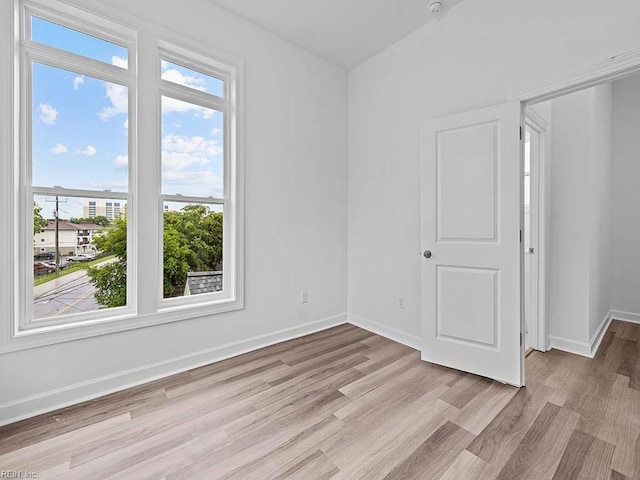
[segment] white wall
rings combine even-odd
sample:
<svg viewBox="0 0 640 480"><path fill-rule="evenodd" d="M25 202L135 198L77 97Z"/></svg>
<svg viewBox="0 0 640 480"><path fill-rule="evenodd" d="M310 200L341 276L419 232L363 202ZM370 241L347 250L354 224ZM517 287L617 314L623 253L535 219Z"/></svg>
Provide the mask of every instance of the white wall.
<svg viewBox="0 0 640 480"><path fill-rule="evenodd" d="M591 104L592 111L591 120L591 155L589 188L586 193L585 198L589 203L585 205L587 209L587 217L589 249L588 253L589 265L589 339L591 340L606 320L611 306L611 281L613 265L612 246L612 192L613 150L612 144L613 98L612 84L608 83L591 89L592 93Z"/></svg>
<svg viewBox="0 0 640 480"><path fill-rule="evenodd" d="M310 322L329 319L316 327L343 321L346 310L346 106L347 83L346 72L216 7L207 0L188 0L173 2L114 0L97 1L73 0L76 4L87 6L105 4L185 34L200 43L203 49L222 52L245 61L246 189L246 308L241 311L70 342L0 356L0 422L29 410L51 407L53 402L77 400L77 396L94 394L107 385L114 388L148 374L160 374L173 365L163 363L180 357L175 366L185 367L195 361L205 361L216 354L206 353L217 347L270 334L270 341L303 331ZM70 385L104 379L102 384L87 384L66 392ZM301 289L309 290L309 304L300 304ZM148 371L138 369L155 363L155 368ZM233 347L221 352L233 353Z"/></svg>
<svg viewBox="0 0 640 480"><path fill-rule="evenodd" d="M547 289L548 293L549 336L583 343L588 341L589 296L588 255L589 251L587 221L589 213L585 204L588 200L590 162L591 102L591 91L583 91L551 101L551 116L553 124L553 139L551 143L549 209L549 247L548 256L549 272Z"/></svg>
<svg viewBox="0 0 640 480"><path fill-rule="evenodd" d="M597 0L536 1L485 0L462 2L437 21L427 25L349 73L349 163L348 167L349 229L349 313L411 336L420 336L420 185L420 125L424 120L504 102L509 96L525 87L576 71L617 54L640 48L637 20L640 15L640 3L634 0L620 0L615 8L603 9ZM406 297L406 309L397 309L398 295Z"/></svg>
<svg viewBox="0 0 640 480"><path fill-rule="evenodd" d="M579 349L581 344L588 352L587 346L607 316L610 308L611 246L612 129L612 88L610 83L551 100L552 131L551 154L548 163L550 170L550 205L549 232L548 323L553 345Z"/></svg>
<svg viewBox="0 0 640 480"><path fill-rule="evenodd" d="M611 308L616 311L631 313L630 319L640 320L640 75L614 82L613 90L614 112L613 120L614 178L613 201L613 260L614 268L612 286Z"/></svg>

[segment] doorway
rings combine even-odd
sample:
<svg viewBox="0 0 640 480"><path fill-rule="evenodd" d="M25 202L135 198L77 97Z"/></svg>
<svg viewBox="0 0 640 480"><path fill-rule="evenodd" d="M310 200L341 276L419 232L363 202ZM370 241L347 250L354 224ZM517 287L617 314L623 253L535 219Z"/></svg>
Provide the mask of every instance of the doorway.
<svg viewBox="0 0 640 480"><path fill-rule="evenodd" d="M546 216L545 211L545 195L540 192L546 185L544 178L547 154L546 147L548 143L547 134L548 122L531 107L526 107L524 117L523 185L522 191L523 197L523 247L524 251L523 264L523 288L525 347L526 352L532 349L546 351L546 344L544 340L546 332L544 314L545 309L544 300L545 281L539 276L544 274L544 257L546 250L544 238Z"/></svg>
<svg viewBox="0 0 640 480"><path fill-rule="evenodd" d="M614 57L585 70L512 95L506 103L425 121L422 125L421 176L421 295L422 351L423 360L520 386L525 384L524 365L525 345L544 351L554 348L590 356L601 340L611 316L590 315L588 324L576 328L565 320L552 338L547 322L553 306L547 285L547 264L551 264L552 256L544 257L547 249L548 171L545 167L548 145L544 122L535 122L535 114L524 115L531 106L623 78L640 71L639 53L631 58L627 56ZM578 203L574 209L590 220L594 213L605 219L605 213L579 204L592 196L589 190L577 196L572 186L580 181L577 174L592 172L581 163L568 170L558 192ZM553 259L575 264L585 258L593 258L588 246L580 250L573 247L580 235L570 232L561 252L556 251ZM568 278L554 281L567 288L585 291L596 277L588 269ZM601 129L589 127L577 130L570 124L568 137L581 144ZM552 226L588 225L571 213ZM525 136L528 132L528 168L525 176ZM525 219L525 182L528 186L527 200L529 221ZM580 330L580 337L572 340L565 334ZM566 319L569 315L554 310L554 318ZM597 310L587 301L579 306L590 311ZM599 253L611 251L602 243ZM529 265L525 281L525 254ZM566 272L570 269L554 268L554 272ZM608 185L599 180L593 185ZM604 300L596 308L609 304ZM530 299L525 309L525 297Z"/></svg>
<svg viewBox="0 0 640 480"><path fill-rule="evenodd" d="M640 195L637 186L637 159L640 154L640 143L636 134L640 119L640 74L634 73L592 85L525 106L523 116L526 128L523 138L523 277L523 311L526 347L544 351L553 348L589 357L595 356L612 319L638 321L640 310L637 294L640 283L640 255L636 255L640 216L636 214ZM545 132L531 127L529 117L539 111L549 125ZM549 164L550 174L546 176L537 170ZM541 204L539 215L535 213L536 202ZM536 235L536 218L540 230ZM541 202L534 200L537 192ZM546 251L547 261L542 260Z"/></svg>

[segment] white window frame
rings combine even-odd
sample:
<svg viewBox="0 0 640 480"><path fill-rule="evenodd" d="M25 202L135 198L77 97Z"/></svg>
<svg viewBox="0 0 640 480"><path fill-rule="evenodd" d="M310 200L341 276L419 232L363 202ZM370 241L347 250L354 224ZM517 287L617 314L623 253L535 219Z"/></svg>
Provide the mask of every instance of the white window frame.
<svg viewBox="0 0 640 480"><path fill-rule="evenodd" d="M92 12L55 0L9 0L0 7L0 60L11 67L0 74L0 147L10 162L0 162L0 210L12 227L0 232L0 251L8 253L0 256L0 280L7 288L0 289L0 354L19 350L242 309L244 305L244 200L243 97L243 63L222 54L211 54L213 47L106 6L95 5ZM101 198L127 203L128 231L128 271L127 306L80 314L66 315L61 319L27 322L27 304L32 301L31 256L33 249L32 210L33 188L25 183L26 168L31 168L30 151L30 87L24 66L30 57L39 62L127 86L129 97L129 193L103 192L38 187L35 193ZM166 86L160 78L160 57L167 54L177 56L178 64L191 68L184 59L191 59L201 72L204 65L214 77L225 79L225 190L223 199L198 199L196 203L224 203L224 289L221 295L202 294L183 301L158 300L158 289L162 276L156 277L162 269L162 234L148 242L148 231L160 232L163 198L160 188L160 132L156 126L161 124L160 98ZM128 48L128 70L27 40L30 36L24 24L28 11L39 17Z"/></svg>
<svg viewBox="0 0 640 480"><path fill-rule="evenodd" d="M161 41L159 51L159 62L167 61L217 79L224 82L223 97L201 92L192 88L162 79L160 70L158 71L160 96L159 103L164 96L223 113L223 197L201 197L160 193L159 224L158 238L163 239L164 202L168 201L188 204L219 205L223 206L223 291L183 297L163 298L163 247L159 252L159 272L158 307L161 311L173 310L192 305L204 303L214 305L232 300L235 295L235 269L233 268L235 253L234 245L227 233L235 230L234 198L236 194L235 179L233 174L235 170L234 160L237 158L233 132L237 130L233 101L235 94L232 87L236 83L234 72L226 71L224 65L204 57L196 55L180 47ZM160 118L160 132L162 125L162 118Z"/></svg>
<svg viewBox="0 0 640 480"><path fill-rule="evenodd" d="M134 126L136 119L136 36L134 31L103 21L97 21L89 15L71 16L25 1L20 6L20 67L18 80L20 109L20 147L18 152L19 208L26 220L21 226L20 232L26 239L19 239L18 254L20 261L18 272L19 284L19 303L15 336L25 335L34 332L50 331L56 327L69 327L75 325L86 325L91 323L134 314L136 310L135 280L135 231L128 227L127 242L134 255L127 269L127 306L39 319L33 319L33 285L32 256L28 250L22 250L32 231L33 218L30 209L35 195L94 198L125 201L133 205L134 176L136 135L135 129L128 128L128 153L129 159L127 192L118 192L72 189L60 187L41 187L32 185L32 80L32 64L37 63L73 72L93 78L126 86L128 90L128 117ZM31 40L31 20L32 16L114 43L127 49L128 69L123 68L56 48Z"/></svg>

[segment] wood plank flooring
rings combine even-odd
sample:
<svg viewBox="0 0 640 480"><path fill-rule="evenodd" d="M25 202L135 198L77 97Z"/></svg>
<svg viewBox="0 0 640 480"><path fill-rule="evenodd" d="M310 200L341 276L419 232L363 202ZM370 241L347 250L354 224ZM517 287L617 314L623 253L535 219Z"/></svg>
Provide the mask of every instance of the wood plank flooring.
<svg viewBox="0 0 640 480"><path fill-rule="evenodd" d="M518 389L457 371L421 362L419 352L351 325L344 325L0 428L0 471L35 472L39 479L94 479L175 480L182 479L417 480L497 480L530 479L640 480L640 326L613 321L594 360L560 352L533 352L526 358L527 388Z"/></svg>

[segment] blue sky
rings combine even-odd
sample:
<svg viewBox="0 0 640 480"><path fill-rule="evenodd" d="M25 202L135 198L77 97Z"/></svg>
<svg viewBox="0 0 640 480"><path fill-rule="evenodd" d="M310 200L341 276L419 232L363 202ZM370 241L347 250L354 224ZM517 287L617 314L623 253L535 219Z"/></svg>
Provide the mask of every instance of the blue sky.
<svg viewBox="0 0 640 480"><path fill-rule="evenodd" d="M128 108L126 87L34 62L33 69L32 182L34 186L59 186L76 189L126 191L128 179ZM223 114L218 112L168 98L162 98L162 193L204 196L222 196L223 171ZM33 40L125 68L127 64L127 50L120 46L35 18L32 24ZM162 78L202 91L222 95L223 83L216 79L171 63L162 62ZM88 199L70 199L61 206L61 217L82 216L82 205L88 204ZM42 205L45 216L50 217L50 205Z"/></svg>

